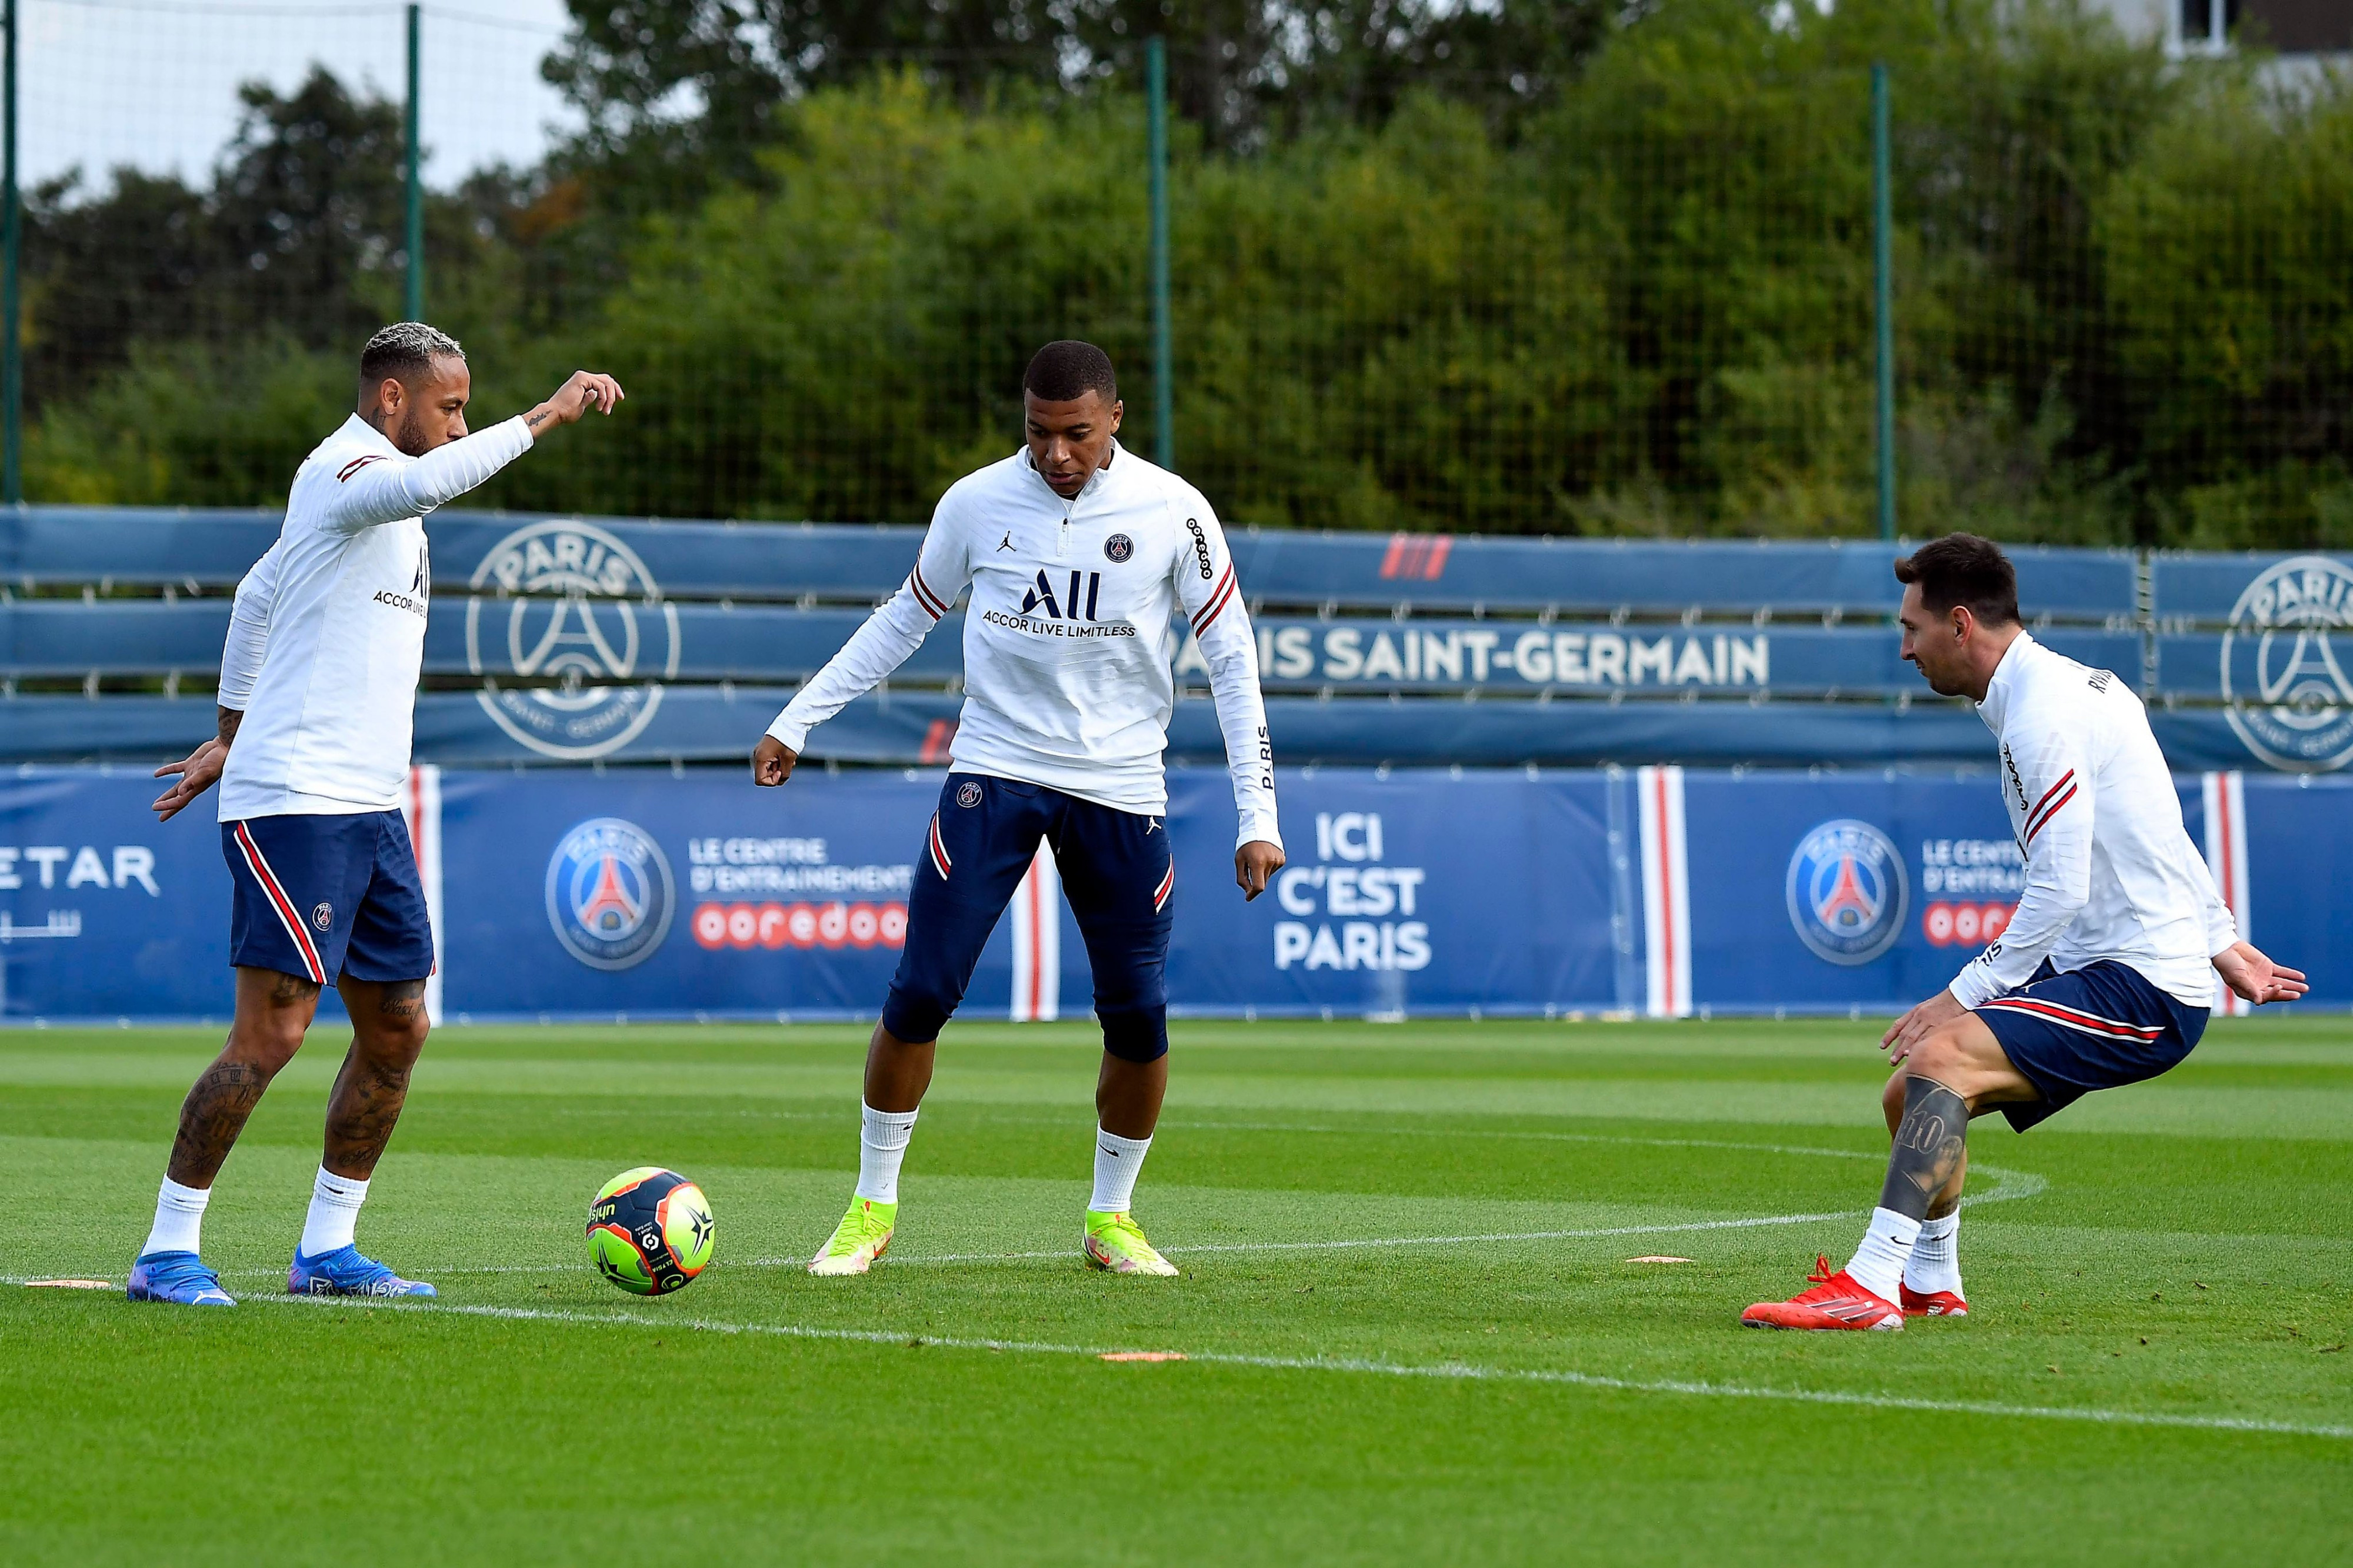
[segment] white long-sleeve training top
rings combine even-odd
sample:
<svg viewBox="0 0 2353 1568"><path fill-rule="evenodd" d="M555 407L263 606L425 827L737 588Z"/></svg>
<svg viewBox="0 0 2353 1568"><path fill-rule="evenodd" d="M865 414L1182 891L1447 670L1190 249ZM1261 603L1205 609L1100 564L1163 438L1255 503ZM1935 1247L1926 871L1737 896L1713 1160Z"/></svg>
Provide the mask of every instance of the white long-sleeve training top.
<svg viewBox="0 0 2353 1568"><path fill-rule="evenodd" d="M2062 972L2105 960L2122 963L2189 1006L2211 1006L2215 983L2210 959L2236 942L2235 923L2184 826L2179 796L2140 700L2110 672L2092 668L2046 648L2021 630L2000 661L1978 710L2000 741L2004 801L2026 861L2023 896L2000 938L1968 963L1948 987L1957 1000L1971 1009L2024 983L2046 957Z"/></svg>
<svg viewBox="0 0 2353 1568"><path fill-rule="evenodd" d="M767 732L798 753L811 730L892 674L970 585L964 635L965 700L951 752L956 769L1044 785L1112 808L1146 815L1166 811L1166 727L1174 705L1175 615L1181 605L1208 669L1240 818L1239 842L1281 843L1257 651L1222 531L1205 498L1183 479L1114 444L1113 458L1069 501L1052 490L1023 449L960 480L941 499L911 576L781 712Z"/></svg>
<svg viewBox="0 0 2353 1568"><path fill-rule="evenodd" d="M309 455L294 479L280 539L240 583L224 657L219 704L245 712L220 780L221 821L275 815L347 814L396 808L408 769L431 572L422 514L480 484L533 446L533 436L521 416L413 458L355 414Z"/></svg>

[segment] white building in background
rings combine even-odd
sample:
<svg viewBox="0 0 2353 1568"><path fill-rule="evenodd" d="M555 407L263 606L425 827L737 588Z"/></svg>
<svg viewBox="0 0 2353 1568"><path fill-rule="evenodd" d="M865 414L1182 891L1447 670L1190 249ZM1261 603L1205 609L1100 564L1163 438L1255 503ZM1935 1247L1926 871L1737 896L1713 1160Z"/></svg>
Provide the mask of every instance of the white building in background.
<svg viewBox="0 0 2353 1568"><path fill-rule="evenodd" d="M2283 63L2301 71L2323 64L2353 65L2353 0L2089 0L2093 8L2111 13L2130 37L2162 38L2175 56L2227 53L2235 39L2253 35L2283 57Z"/></svg>

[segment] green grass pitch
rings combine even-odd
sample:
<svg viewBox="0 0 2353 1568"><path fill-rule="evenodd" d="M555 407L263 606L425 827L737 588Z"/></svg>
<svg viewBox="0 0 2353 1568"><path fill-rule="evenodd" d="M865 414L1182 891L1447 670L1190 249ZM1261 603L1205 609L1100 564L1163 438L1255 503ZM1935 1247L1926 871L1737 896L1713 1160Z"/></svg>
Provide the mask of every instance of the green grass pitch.
<svg viewBox="0 0 2353 1568"><path fill-rule="evenodd" d="M1177 1025L1169 1107L1136 1210L1185 1277L1115 1279L1079 1266L1097 1049L1086 1026L957 1026L911 1151L893 1253L866 1279L814 1281L796 1266L825 1237L851 1187L862 1029L810 1027L450 1028L435 1037L361 1226L363 1246L444 1292L429 1308L289 1301L281 1295L341 1040L326 1029L274 1088L216 1189L206 1253L247 1303L229 1312L131 1306L115 1294L0 1285L0 1562L45 1563L1188 1563L2348 1561L2353 1539L2353 1024L2312 1016L2218 1024L2189 1064L2158 1082L2091 1100L2025 1138L1979 1121L1962 1256L1975 1316L1888 1334L1778 1335L1738 1329L1742 1306L1798 1289L1816 1250L1843 1258L1878 1188L1876 1023ZM120 1030L0 1035L0 1277L121 1279L145 1226L180 1096L216 1042L211 1032ZM683 1294L643 1302L605 1286L586 1264L581 1215L601 1180L637 1163L670 1164L703 1184L719 1218L718 1260ZM1184 1363L1105 1363L1124 1350L1184 1352Z"/></svg>

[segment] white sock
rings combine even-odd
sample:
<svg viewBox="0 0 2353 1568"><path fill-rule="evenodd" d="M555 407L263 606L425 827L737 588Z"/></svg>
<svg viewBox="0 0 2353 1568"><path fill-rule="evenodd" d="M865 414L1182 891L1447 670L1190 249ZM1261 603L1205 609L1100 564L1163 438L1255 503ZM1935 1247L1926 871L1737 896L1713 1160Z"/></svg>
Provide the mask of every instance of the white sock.
<svg viewBox="0 0 2353 1568"><path fill-rule="evenodd" d="M1112 1134L1099 1127L1094 1168L1094 1189L1089 1206L1091 1212L1108 1214L1129 1212L1134 1186L1152 1138L1132 1139Z"/></svg>
<svg viewBox="0 0 2353 1568"><path fill-rule="evenodd" d="M1957 1209L1943 1217L1926 1219L1922 1224L1904 1273L1904 1282L1921 1295L1946 1292L1962 1295L1962 1283L1957 1263L1957 1234L1960 1217Z"/></svg>
<svg viewBox="0 0 2353 1568"><path fill-rule="evenodd" d="M368 1191L369 1181L336 1175L322 1165L316 1174L311 1200L298 1250L306 1258L314 1258L353 1245L356 1220Z"/></svg>
<svg viewBox="0 0 2353 1568"><path fill-rule="evenodd" d="M1922 1222L1883 1207L1874 1207L1869 1230L1845 1270L1855 1281L1887 1301L1896 1301L1906 1265L1922 1228Z"/></svg>
<svg viewBox="0 0 2353 1568"><path fill-rule="evenodd" d="M919 1111L888 1112L862 1105L860 1174L855 1192L858 1197L876 1203L896 1204L899 1173Z"/></svg>
<svg viewBox="0 0 2353 1568"><path fill-rule="evenodd" d="M199 1252L202 1218L209 1199L209 1189L198 1189L179 1184L167 1177L162 1181L154 1220L140 1256L169 1251Z"/></svg>

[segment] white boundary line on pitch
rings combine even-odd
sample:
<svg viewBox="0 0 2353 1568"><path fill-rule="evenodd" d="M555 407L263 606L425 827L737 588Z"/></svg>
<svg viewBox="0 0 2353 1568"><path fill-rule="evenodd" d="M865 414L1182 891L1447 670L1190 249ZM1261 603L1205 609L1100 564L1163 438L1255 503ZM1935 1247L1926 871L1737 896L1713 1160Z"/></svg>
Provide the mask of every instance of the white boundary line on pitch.
<svg viewBox="0 0 2353 1568"><path fill-rule="evenodd" d="M1549 1230L1273 1242L1208 1243L1165 1248L1166 1255L1359 1250L1381 1248L1599 1238L1757 1228L1862 1217L1870 1211L1852 1210L1701 1221ZM1489 1134L1681 1147L1693 1146L1798 1155L1881 1160L1884 1156L1868 1152L1706 1141L1641 1139L1596 1134L1558 1134L1539 1132ZM2046 1177L1980 1163L1977 1172L1998 1180L1994 1190L1964 1196L1963 1207L2031 1198L2049 1189ZM1076 1248L1006 1252L894 1256L890 1261L902 1266L1053 1260L1078 1257ZM442 1276L523 1275L570 1272L574 1264L449 1266L426 1271ZM759 1268L805 1266L807 1259L797 1256L733 1260L728 1267ZM274 1279L277 1270L223 1270L225 1279ZM1252 1130L1315 1131L1323 1129L1269 1127Z"/></svg>
<svg viewBox="0 0 2353 1568"><path fill-rule="evenodd" d="M2026 1405L1981 1401L1945 1401L1889 1394L1767 1387L1679 1380L1643 1380L1565 1371L1504 1368L1469 1363L1414 1364L1356 1358L1280 1357L1208 1352L1182 1352L1187 1362L1261 1370L1339 1372L1395 1377L1546 1384L1626 1393L1781 1401L1933 1413L2353 1439L2353 1426L2082 1407ZM874 1331L539 1309L287 1296L258 1299L288 1305L364 1306L396 1312L440 1313L514 1321L677 1330L880 1345L1094 1358L1123 1352L1119 1349L1032 1342L983 1340Z"/></svg>

